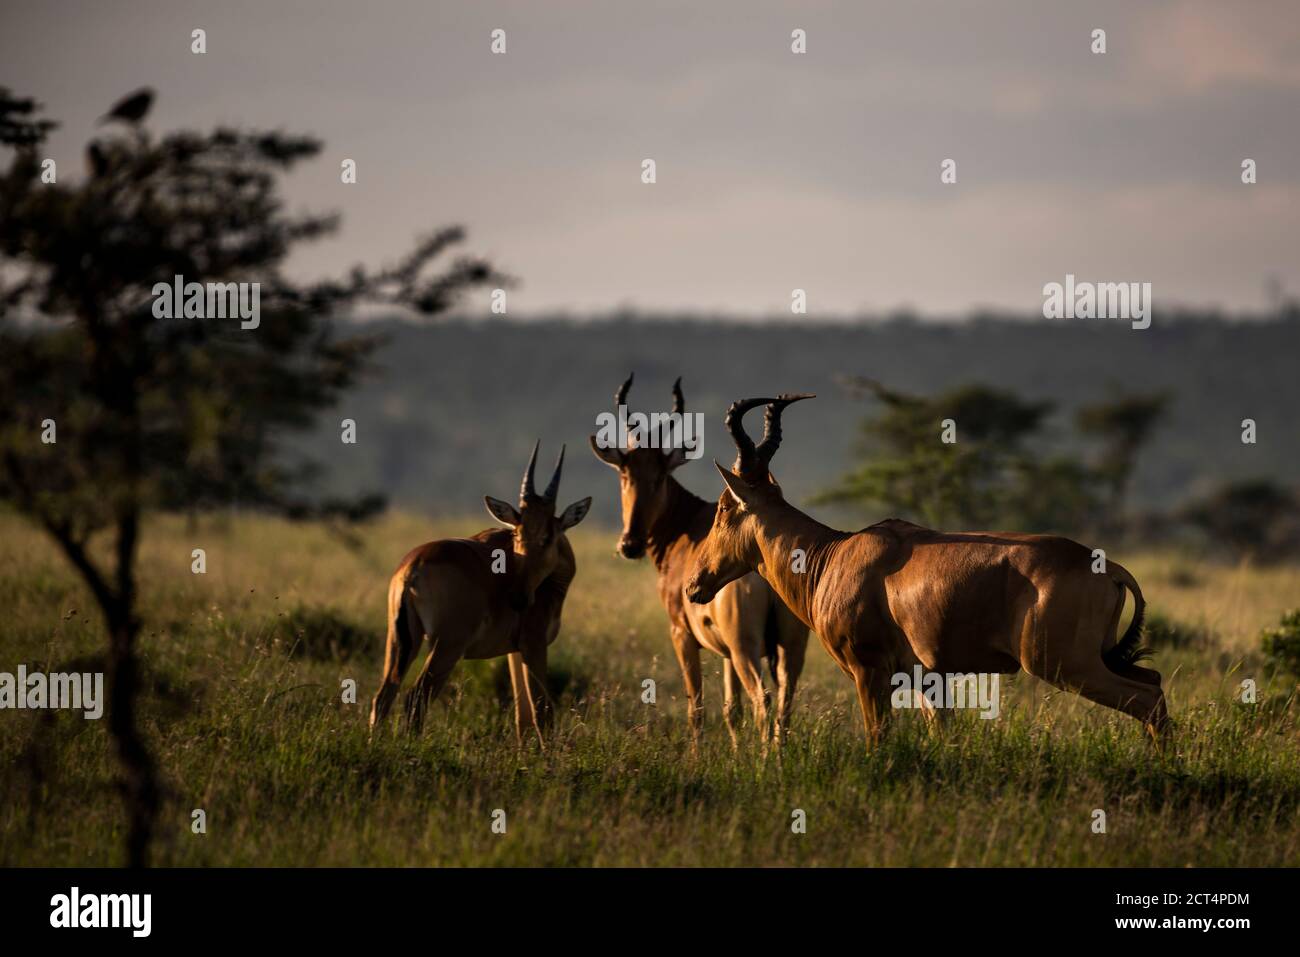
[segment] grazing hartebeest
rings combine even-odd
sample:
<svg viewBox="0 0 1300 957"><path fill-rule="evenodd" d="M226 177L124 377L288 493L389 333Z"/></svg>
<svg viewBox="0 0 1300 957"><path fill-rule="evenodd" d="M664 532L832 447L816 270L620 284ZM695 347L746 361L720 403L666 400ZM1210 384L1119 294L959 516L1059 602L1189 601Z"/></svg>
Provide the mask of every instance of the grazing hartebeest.
<svg viewBox="0 0 1300 957"><path fill-rule="evenodd" d="M685 489L671 473L687 461L684 448L663 450L646 446L621 449L600 447L594 435L589 440L596 457L620 473L623 526L617 549L627 559L639 559L649 552L657 568L659 594L669 616L671 638L682 671L688 698L688 714L692 730L697 733L703 721L700 646L723 657L724 715L732 741L736 742L735 722L740 687L750 699L757 729L766 734L767 705L762 676L762 658L767 657L778 696L772 734L778 745L786 731L795 690L803 666L808 638L807 630L757 574L746 575L723 589L703 608L684 600L683 586L699 544L708 533L714 506ZM673 387L673 413L685 413L680 377ZM615 408L623 407L632 381L631 374L615 394Z"/></svg>
<svg viewBox="0 0 1300 957"><path fill-rule="evenodd" d="M487 529L470 538L436 540L407 553L390 581L388 596L388 630L383 681L372 703L371 730L383 721L397 694L404 674L423 639L432 645L415 685L406 693L407 726L418 731L426 708L440 692L460 658L480 659L507 655L515 702L517 736L522 739L526 717L539 736L552 715L546 687L547 648L558 634L563 603L577 567L564 531L581 522L590 507L591 497L572 503L557 519L554 508L565 454L562 448L551 480L541 495L535 492L534 475L538 448L536 444L523 478L518 507L486 495L488 513L511 529Z"/></svg>
<svg viewBox="0 0 1300 957"><path fill-rule="evenodd" d="M1167 710L1159 673L1136 665L1145 604L1135 579L1120 565L1107 561L1100 573L1093 573L1094 555L1087 547L1063 537L990 532L942 533L892 518L852 534L824 526L786 502L768 467L781 439L781 409L809 394L742 400L731 406L725 420L739 453L731 474L718 465L725 484L708 538L699 550L688 592L691 601L707 603L724 584L757 569L801 620L817 632L831 656L855 683L869 743L878 738L889 715L891 676L919 665L938 673L1014 673L1022 668L1049 683L1140 719L1158 741L1167 727ZM743 430L743 413L759 404L767 404L765 436L757 448ZM1132 624L1117 642L1116 635L1126 588L1134 594L1135 608ZM792 567L795 549L801 549L800 573Z"/></svg>

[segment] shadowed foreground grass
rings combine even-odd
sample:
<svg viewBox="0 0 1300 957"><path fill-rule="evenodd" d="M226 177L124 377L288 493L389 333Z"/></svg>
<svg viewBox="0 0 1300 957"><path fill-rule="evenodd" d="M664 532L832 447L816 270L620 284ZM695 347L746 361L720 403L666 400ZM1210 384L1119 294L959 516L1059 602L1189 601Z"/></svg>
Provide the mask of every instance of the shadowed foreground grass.
<svg viewBox="0 0 1300 957"><path fill-rule="evenodd" d="M484 522L437 522L396 515L364 531L359 550L347 550L323 528L249 517L187 525L171 518L151 525L142 554L148 699L144 718L168 787L157 847L158 863L186 865L1294 865L1300 862L1300 733L1293 681L1264 671L1254 636L1300 598L1300 569L1219 568L1176 556L1116 555L1136 574L1153 608L1211 634L1214 640L1158 653L1177 728L1177 751L1161 757L1145 744L1138 724L1021 675L1003 680L1001 717L987 721L962 712L943 735L931 738L916 715L902 714L882 747L866 752L851 687L813 639L790 742L778 760L749 745L734 754L720 719L720 659L705 655L707 730L698 752L690 748L680 681L648 566L614 558L610 531L581 527L572 535L580 566L551 662L566 684L548 750L515 746L511 715L498 698L497 662L462 663L418 739L390 730L369 743L364 723L381 664L386 577L409 546L434 537L477 530ZM120 862L121 819L105 725L68 713L0 711L0 863L14 865L108 865ZM88 669L103 648L103 629L87 596L41 536L10 516L0 515L5 548L0 558L0 671ZM1233 699L1248 676L1259 683L1259 703L1251 707ZM206 549L207 574L191 574L191 549ZM206 811L207 834L191 833L191 811ZM658 682L657 705L640 700L646 678ZM341 681L357 682L357 704L342 702ZM790 830L796 808L806 813L806 834ZM506 834L491 830L496 810L505 811ZM1106 834L1093 833L1097 809L1105 811Z"/></svg>

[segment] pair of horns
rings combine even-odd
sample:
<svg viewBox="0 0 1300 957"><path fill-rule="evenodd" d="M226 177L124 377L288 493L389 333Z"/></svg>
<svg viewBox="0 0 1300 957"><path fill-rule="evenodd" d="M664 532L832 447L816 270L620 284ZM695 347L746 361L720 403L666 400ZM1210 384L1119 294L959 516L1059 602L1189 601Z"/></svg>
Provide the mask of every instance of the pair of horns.
<svg viewBox="0 0 1300 957"><path fill-rule="evenodd" d="M683 394L681 388L681 379L679 376L672 387L673 403L672 412L680 414L685 413L685 406ZM615 408L626 405L626 399L634 378L634 373L630 373L628 377L615 393Z"/></svg>
<svg viewBox="0 0 1300 957"><path fill-rule="evenodd" d="M539 439L534 447L521 485L520 496L520 506L522 507L530 501L542 500L553 505L556 501L563 465L565 447L562 445L553 474L545 490L540 497L536 494L535 483L535 467L540 443Z"/></svg>
<svg viewBox="0 0 1300 957"><path fill-rule="evenodd" d="M781 414L785 407L795 402L815 397L815 394L784 394L774 397L760 397L738 400L729 407L724 420L725 425L739 451L732 469L734 473L750 481L758 481L766 476L772 458L779 447L781 439ZM764 436L757 446L744 431L743 420L745 412L760 405L766 405Z"/></svg>
<svg viewBox="0 0 1300 957"><path fill-rule="evenodd" d="M676 414L681 415L685 413L685 404L681 386L681 378L678 376L672 388L673 403L672 412ZM618 389L615 394L615 409L626 405L627 396L633 381L634 373L630 373L628 377Z"/></svg>

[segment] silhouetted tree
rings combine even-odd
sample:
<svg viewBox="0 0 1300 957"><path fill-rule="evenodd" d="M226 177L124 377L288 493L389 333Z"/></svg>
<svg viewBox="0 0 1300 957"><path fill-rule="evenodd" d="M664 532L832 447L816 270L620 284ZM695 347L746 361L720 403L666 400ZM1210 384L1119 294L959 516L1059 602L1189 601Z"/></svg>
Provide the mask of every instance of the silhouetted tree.
<svg viewBox="0 0 1300 957"><path fill-rule="evenodd" d="M1080 408L1076 415L1076 424L1082 434L1101 440L1102 446L1099 460L1095 468L1097 476L1106 488L1107 494L1103 530L1113 530L1123 527L1127 495L1139 452L1168 408L1170 396L1164 393L1126 395Z"/></svg>
<svg viewBox="0 0 1300 957"><path fill-rule="evenodd" d="M940 527L969 527L997 525L1040 528L1064 522L1073 524L1089 503L1084 471L1075 461L1060 456L1042 457L1026 452L1024 442L1039 431L1052 403L1026 401L1009 392L980 385L963 386L929 398L891 390L868 378L845 379L850 390L874 396L884 407L880 415L862 422L864 463L816 498L825 502L855 502L871 508L883 507ZM956 442L941 442L943 420L953 420Z"/></svg>
<svg viewBox="0 0 1300 957"><path fill-rule="evenodd" d="M1213 546L1227 551L1237 557L1251 557L1265 561L1277 560L1300 549L1300 503L1291 491L1266 478L1224 483L1214 491L1184 507L1180 517L1204 534Z"/></svg>
<svg viewBox="0 0 1300 957"><path fill-rule="evenodd" d="M78 182L43 182L37 150L52 127L33 102L0 88L0 144L13 154L0 179L0 405L0 496L47 531L92 592L108 629L108 727L117 752L127 817L126 862L146 864L160 792L155 763L135 720L139 685L136 557L142 519L151 509L210 508L236 502L302 517L325 514L362 518L383 501L315 502L294 490L314 472L310 463L289 463L279 441L288 431L304 428L354 381L378 341L371 335L339 335L329 318L365 300L403 304L427 315L443 312L468 287L502 281L483 260L462 257L429 276L426 266L464 238L460 229L445 229L424 240L396 267L375 272L357 266L343 279L297 284L281 268L292 248L335 232L336 216L287 214L279 191L280 175L321 150L314 138L222 128L207 133L179 131L155 139L141 124L152 100L141 92L116 106L110 131L87 145L89 176ZM200 283L260 283L260 322L245 330L238 319L155 318L152 289L177 277Z"/></svg>

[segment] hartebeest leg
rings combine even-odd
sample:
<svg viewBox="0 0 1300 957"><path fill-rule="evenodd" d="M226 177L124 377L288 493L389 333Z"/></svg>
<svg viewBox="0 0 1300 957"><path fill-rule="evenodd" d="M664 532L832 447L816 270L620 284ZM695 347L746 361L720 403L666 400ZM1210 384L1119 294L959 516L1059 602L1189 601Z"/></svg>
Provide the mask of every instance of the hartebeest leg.
<svg viewBox="0 0 1300 957"><path fill-rule="evenodd" d="M949 723L953 715L952 709L944 707L936 708L924 694L917 696L920 709L926 721L927 731L932 737L938 736Z"/></svg>
<svg viewBox="0 0 1300 957"><path fill-rule="evenodd" d="M672 633L673 645L682 671L688 702L688 719L693 736L698 736L703 724L702 686L700 656L700 646L692 634L684 627L674 626Z"/></svg>
<svg viewBox="0 0 1300 957"><path fill-rule="evenodd" d="M915 692L915 701L925 720L928 734L936 738L949 723L953 716L952 709L945 707L935 707L927 695ZM897 664L897 671L910 675L918 664L925 671L924 663L907 648L905 638L902 642L904 649ZM892 685L891 687L891 708L892 706Z"/></svg>
<svg viewBox="0 0 1300 957"><path fill-rule="evenodd" d="M537 728L537 719L535 711L535 703L527 682L522 654L516 652L507 655L507 662L511 682L515 714L516 743L522 746L526 728Z"/></svg>
<svg viewBox="0 0 1300 957"><path fill-rule="evenodd" d="M890 706L890 682L893 671L886 660L872 656L858 656L850 665L857 691L869 749L878 744L892 717Z"/></svg>
<svg viewBox="0 0 1300 957"><path fill-rule="evenodd" d="M1157 686L1158 697L1147 719L1144 723L1149 735L1158 748L1163 749L1169 742L1172 732L1172 725L1168 713L1167 702L1162 688Z"/></svg>
<svg viewBox="0 0 1300 957"><path fill-rule="evenodd" d="M777 712L774 727L774 740L778 747L787 736L796 687L803 667L806 649L806 641L783 642L777 645L775 673L777 685Z"/></svg>
<svg viewBox="0 0 1300 957"><path fill-rule="evenodd" d="M1096 647L1098 634L1113 635L1118 619L1114 604L1122 604L1124 595L1120 595L1092 596L1090 601L1077 600L1073 605L1052 601L1051 594L1041 598L1038 630L1031 645L1043 650L1042 654L1021 661L1025 670L1057 687L1129 715L1142 722L1153 739L1160 744L1167 730L1168 714L1158 672L1131 665L1112 671L1101 655L1085 650L1090 645ZM1062 642L1061 637L1071 635L1073 629L1074 643ZM1055 643L1048 636L1057 636Z"/></svg>
<svg viewBox="0 0 1300 957"><path fill-rule="evenodd" d="M767 691L763 685L761 673L761 660L752 659L741 654L734 654L730 660L740 682L751 702L756 734L765 746L769 735L768 724Z"/></svg>
<svg viewBox="0 0 1300 957"><path fill-rule="evenodd" d="M1126 713L1142 722L1152 740L1158 744L1163 744L1168 730L1168 717L1167 706L1162 688L1158 685L1115 674L1101 663L1090 679L1085 678L1078 693L1092 701Z"/></svg>
<svg viewBox="0 0 1300 957"><path fill-rule="evenodd" d="M372 735L377 726L384 721L399 691L404 676L413 658L417 647L422 638L416 628L411 615L404 606L404 599L399 598L396 609L391 610L386 644L384 670L380 686L372 702L370 718L370 727Z"/></svg>
<svg viewBox="0 0 1300 957"><path fill-rule="evenodd" d="M1159 680L1159 674L1146 668L1142 679L1114 673L1099 658L1095 663L1078 669L1063 667L1057 677L1039 675L1056 687L1073 692L1089 700L1129 715L1142 722L1153 741L1159 746L1165 743L1169 729L1167 706L1162 688L1151 681L1150 674Z"/></svg>
<svg viewBox="0 0 1300 957"><path fill-rule="evenodd" d="M738 738L735 725L740 717L740 707L739 694L741 687L739 680L729 658L723 658L723 686L724 694L723 715L732 742L733 750L738 747Z"/></svg>
<svg viewBox="0 0 1300 957"><path fill-rule="evenodd" d="M452 649L451 643L434 638L432 648L413 687L407 692L405 703L409 731L418 734L422 727L424 715L429 705L437 698L461 656L461 648Z"/></svg>
<svg viewBox="0 0 1300 957"><path fill-rule="evenodd" d="M1125 677L1153 685L1158 694L1158 698L1148 718L1143 722L1155 745L1162 749L1169 742L1172 731L1172 725L1168 715L1167 702L1161 684L1162 678L1159 672L1133 664L1123 672Z"/></svg>
<svg viewBox="0 0 1300 957"><path fill-rule="evenodd" d="M541 744L544 731L549 729L553 721L553 707L547 683L548 668L547 659L547 645L543 641L534 643L525 643L522 654L522 669L525 688L532 706L533 726Z"/></svg>

